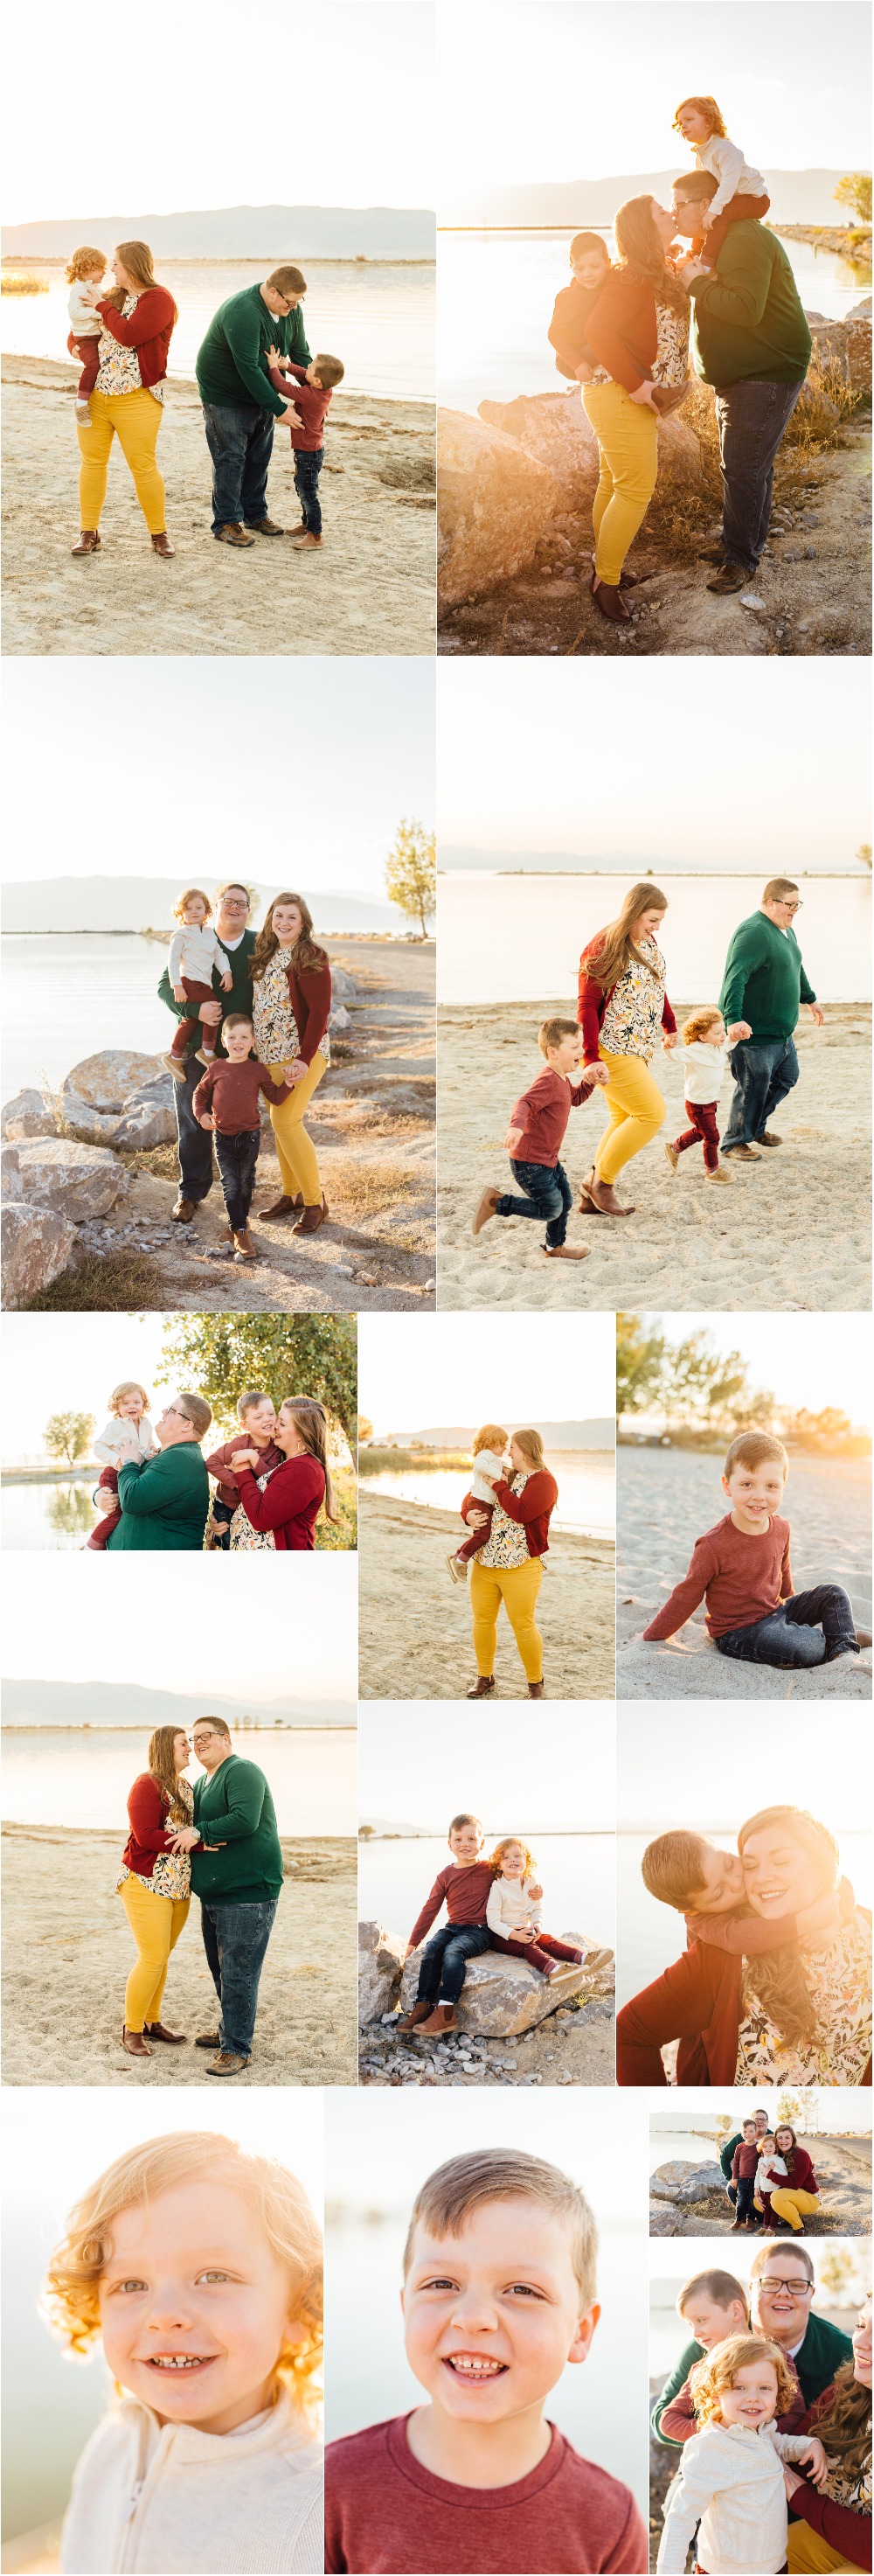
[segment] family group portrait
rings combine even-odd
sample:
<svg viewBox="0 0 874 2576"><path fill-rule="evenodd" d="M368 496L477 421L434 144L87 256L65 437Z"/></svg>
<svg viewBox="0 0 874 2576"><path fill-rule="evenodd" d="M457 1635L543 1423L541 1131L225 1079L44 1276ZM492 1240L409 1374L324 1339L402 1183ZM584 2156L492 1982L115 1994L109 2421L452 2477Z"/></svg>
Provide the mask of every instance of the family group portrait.
<svg viewBox="0 0 874 2576"><path fill-rule="evenodd" d="M51 1622L46 1621L42 1559L22 1563L6 1628L3 1692L3 1916L6 1965L5 2066L7 2084L45 2086L63 2063L69 2081L85 2086L200 2085L215 2077L263 2087L354 2082L355 1734L355 1562L314 1557L312 1568L288 1570L281 1613L259 1566L242 1569L231 1616L217 1616L210 1575L190 1571L184 1586L155 1558L144 1598L142 1576L131 1565L99 1601L68 1557L54 1569ZM295 1637L293 1655L281 1648L282 1633Z"/></svg>
<svg viewBox="0 0 874 2576"><path fill-rule="evenodd" d="M871 1841L866 1822L870 1764L870 1723L850 1710L830 1740L827 1767L808 1777L803 1766L788 1783L782 1745L762 1735L753 1707L741 1708L723 1743L709 1702L697 1701L679 1718L662 1714L656 1736L641 1712L618 1710L617 2081L620 2086L867 2087L871 2080ZM745 1723L755 1744L754 1798L738 1799L734 1781ZM681 1779L671 1767L692 1734L695 1755Z"/></svg>
<svg viewBox="0 0 874 2576"><path fill-rule="evenodd" d="M441 292L455 314L438 385L438 636L443 655L853 657L870 653L871 212L868 20L854 3L806 6L789 49L782 5L684 7L515 0L508 19L491 0L476 15L462 92L451 86L440 172L438 255ZM581 94L622 105L581 132L575 104ZM447 75L462 16L456 0L440 14ZM531 77L521 89L514 74L519 54L531 55Z"/></svg>
<svg viewBox="0 0 874 2576"><path fill-rule="evenodd" d="M344 666L339 692L348 764L328 782L336 721L310 666L296 693L301 741L289 777L294 809L282 834L307 873L305 886L271 883L250 874L277 836L260 828L246 727L284 727L288 717L277 665L250 677L229 668L199 686L198 724L179 727L173 674L159 662L143 675L142 720L170 731L165 788L172 829L156 837L148 803L134 801L124 831L95 853L88 806L73 811L60 872L55 837L26 825L31 757L41 757L48 701L59 773L76 760L82 707L59 671L47 677L35 663L13 674L8 801L24 828L7 837L3 955L7 1002L3 1058L4 1302L12 1308L356 1313L367 1306L415 1309L434 1300L434 720L426 664L386 677L381 666ZM108 711L125 724L126 679L113 667L103 684ZM212 863L193 868L190 833L210 846Z"/></svg>
<svg viewBox="0 0 874 2576"><path fill-rule="evenodd" d="M666 747L677 733L676 685L668 671L629 682L627 757L617 780L611 675L539 670L440 671L442 739L439 866L439 1237L441 1306L552 1309L637 1306L658 1291L672 1307L869 1310L871 844L862 839L869 803L861 766L868 718L860 706L859 765L849 744L836 673L775 674L780 723L760 724L756 676L735 664L721 694L723 719L743 749L737 761L706 748L707 786L681 791ZM713 683L694 670L684 682L683 733L708 746ZM790 747L809 712L812 750L802 769ZM505 738L519 745L511 773L503 756ZM862 666L850 678L851 704L865 683ZM841 744L839 776L827 753Z"/></svg>
<svg viewBox="0 0 874 2576"><path fill-rule="evenodd" d="M696 2091L679 2088L675 2108L650 2114L650 2236L754 2236L871 2237L872 2116L864 2094L842 2089L838 2102L816 2086L782 2089L775 2103L758 2101L749 2087L724 2095L722 2107L700 2103Z"/></svg>
<svg viewBox="0 0 874 2576"><path fill-rule="evenodd" d="M107 179L82 161L69 106L79 83L78 32L56 0L42 0L14 32L8 74L22 99L40 87L40 155L25 117L9 137L1 264L9 543L5 567L6 653L18 656L419 656L433 651L434 457L433 350L435 247L426 105L431 14L376 0L359 10L334 0L321 22L333 58L331 135L287 135L243 118L224 69L234 38L230 10L218 7L205 60L199 10L158 1L152 28L156 59L172 63L173 105L152 133L137 119L126 133L121 169ZM287 22L272 0L257 0L249 20L253 53L268 61L287 38Z"/></svg>
<svg viewBox="0 0 874 2576"><path fill-rule="evenodd" d="M494 1700L603 1700L614 1695L615 1505L614 1356L612 1318L587 1317L583 1334L571 1319L559 1318L544 1345L514 1316L440 1316L415 1321L362 1316L359 1331L358 1473L360 1497L359 1686L362 1699L471 1700L486 1708Z"/></svg>
<svg viewBox="0 0 874 2576"><path fill-rule="evenodd" d="M616 1739L612 1709L604 1707L585 1747L574 1712L559 1710L551 1730L552 1772L562 1783L557 1805L531 1765L530 1721L522 1709L508 1710L501 1724L499 1748L487 1734L474 1739L462 1710L439 1710L440 1772L436 1779L431 1753L432 1732L402 1724L395 1706L368 1712L359 1745L359 2085L363 2088L453 2084L504 2088L536 2082L548 2086L613 2084L615 1915L613 1865Z"/></svg>

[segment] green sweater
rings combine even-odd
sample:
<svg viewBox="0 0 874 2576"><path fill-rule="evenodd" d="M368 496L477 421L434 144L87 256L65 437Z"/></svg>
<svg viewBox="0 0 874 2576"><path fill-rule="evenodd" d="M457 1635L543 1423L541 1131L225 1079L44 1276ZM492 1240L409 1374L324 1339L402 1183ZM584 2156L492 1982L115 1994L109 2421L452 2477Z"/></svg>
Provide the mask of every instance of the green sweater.
<svg viewBox="0 0 874 2576"><path fill-rule="evenodd" d="M793 2358L805 2405L809 2409L825 2389L829 2387L842 2363L852 2356L852 2340L826 2320L811 2311L802 2345ZM651 2427L655 2438L667 2448L681 2450L683 2446L661 2432L661 2418L683 2387L695 2363L703 2357L704 2346L692 2339L685 2348L651 2410Z"/></svg>
<svg viewBox="0 0 874 2576"><path fill-rule="evenodd" d="M251 1017L253 999L250 961L256 942L256 932L246 928L238 945L233 950L225 949L232 980L232 989L227 995L222 990L220 973L214 968L212 979L214 992L221 1001L224 1013L241 1012ZM158 996L178 1020L191 1015L192 1006L188 1001L178 1004L175 1000L167 966L165 967L158 985ZM196 1034L187 1050L188 1056L196 1054L202 1038ZM216 1032L215 1053L223 1057L226 1052L219 1036ZM219 944L224 948L224 944L219 937Z"/></svg>
<svg viewBox="0 0 874 2576"><path fill-rule="evenodd" d="M278 416L285 410L287 397L276 392L270 381L266 352L272 344L297 364L305 367L312 357L305 336L303 309L299 304L285 316L273 315L266 306L257 283L227 299L213 317L197 355L196 374L202 402L222 406L258 406Z"/></svg>
<svg viewBox="0 0 874 2576"><path fill-rule="evenodd" d="M209 1504L209 1478L200 1447L194 1440L178 1443L146 1462L125 1464L119 1469L118 1492L123 1517L106 1542L112 1552L149 1551L201 1552Z"/></svg>
<svg viewBox="0 0 874 2576"><path fill-rule="evenodd" d="M797 1024L800 1002L811 1003L817 998L806 977L798 943L791 928L785 934L761 909L737 926L730 943L718 1005L728 1026L741 1019L752 1024L753 1043L790 1038Z"/></svg>
<svg viewBox="0 0 874 2576"><path fill-rule="evenodd" d="M263 1772L253 1763L230 1754L211 1777L199 1779L194 1783L194 1821L205 1841L222 1846L216 1850L192 1853L192 1891L214 1903L254 1904L268 1902L279 1896L283 1881L283 1860L272 1797Z"/></svg>
<svg viewBox="0 0 874 2576"><path fill-rule="evenodd" d="M690 288L693 304L692 354L699 376L721 390L744 380L762 380L791 384L804 380L812 351L811 336L787 255L777 236L755 220L731 224L714 270L694 280Z"/></svg>

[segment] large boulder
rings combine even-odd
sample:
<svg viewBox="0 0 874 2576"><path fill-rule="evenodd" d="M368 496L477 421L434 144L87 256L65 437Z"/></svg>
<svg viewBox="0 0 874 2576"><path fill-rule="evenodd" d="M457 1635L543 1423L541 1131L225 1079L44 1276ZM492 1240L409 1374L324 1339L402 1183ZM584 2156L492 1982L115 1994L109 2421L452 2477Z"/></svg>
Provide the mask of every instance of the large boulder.
<svg viewBox="0 0 874 2576"><path fill-rule="evenodd" d="M0 1135L14 1143L32 1138L58 1135L59 1123L56 1112L44 1094L35 1088L25 1088L18 1093L4 1106L0 1120Z"/></svg>
<svg viewBox="0 0 874 2576"><path fill-rule="evenodd" d="M560 504L555 476L503 431L471 416L445 410L438 413L438 601L444 609L489 593L500 583L529 565Z"/></svg>
<svg viewBox="0 0 874 2576"><path fill-rule="evenodd" d="M354 980L349 973L332 962L331 969L332 995L337 998L345 1001L356 996L358 988Z"/></svg>
<svg viewBox="0 0 874 2576"><path fill-rule="evenodd" d="M658 2168L650 2177L650 2193L655 2198L680 2204L700 2201L713 2191L724 2194L725 2184L719 2162L711 2162L696 2166L685 2160L670 2160Z"/></svg>
<svg viewBox="0 0 874 2576"><path fill-rule="evenodd" d="M61 1102L66 1116L68 1096L77 1103L85 1103L96 1112L120 1114L131 1094L157 1079L162 1069L158 1055L148 1055L132 1049L110 1048L98 1052L76 1064L67 1075L61 1089Z"/></svg>
<svg viewBox="0 0 874 2576"><path fill-rule="evenodd" d="M21 1199L24 1194L18 1154L15 1144L5 1140L0 1147L0 1194L4 1200Z"/></svg>
<svg viewBox="0 0 874 2576"><path fill-rule="evenodd" d="M75 1224L106 1214L123 1192L127 1183L123 1168L108 1149L62 1139L30 1142L18 1148L19 1164L25 1198L43 1208L51 1208Z"/></svg>
<svg viewBox="0 0 874 2576"><path fill-rule="evenodd" d="M872 381L872 336L871 315L858 311L843 320L826 319L812 314L807 315L813 345L809 376L818 382L830 378L858 393L870 392Z"/></svg>
<svg viewBox="0 0 874 2576"><path fill-rule="evenodd" d="M564 2003L586 2003L613 1992L612 1954L577 1932L566 1931L560 1937L585 1951L584 1964L560 1963L556 1975L547 1979L521 1958L490 1951L468 1963L456 2015L460 2030L483 2037L513 2037L535 2027ZM400 1992L401 2009L408 2012L416 1998L421 1951L417 1951L404 1968Z"/></svg>
<svg viewBox="0 0 874 2576"><path fill-rule="evenodd" d="M74 1141L100 1145L110 1145L115 1142L120 1121L118 1112L103 1112L95 1109L89 1101L65 1086L61 1095L65 1129L71 1131Z"/></svg>
<svg viewBox="0 0 874 2576"><path fill-rule="evenodd" d="M177 1130L173 1099L174 1086L171 1076L164 1074L160 1079L145 1083L126 1100L121 1118L117 1124L114 1142L118 1149L141 1150L177 1141Z"/></svg>
<svg viewBox="0 0 874 2576"><path fill-rule="evenodd" d="M76 1238L75 1227L65 1215L51 1207L34 1205L16 1197L4 1203L2 1209L2 1256L3 1302L6 1309L19 1307L30 1297L43 1291L68 1268Z"/></svg>
<svg viewBox="0 0 874 2576"><path fill-rule="evenodd" d="M521 396L506 405L484 400L478 407L479 417L488 425L514 438L529 457L552 473L563 510L590 504L599 479L599 460L597 442L581 402L562 394L547 393L533 396Z"/></svg>
<svg viewBox="0 0 874 2576"><path fill-rule="evenodd" d="M377 1920L359 1922L359 1988L358 2007L359 2021L362 2025L380 2021L382 2017L394 2011L400 1993L404 1944L388 1933Z"/></svg>

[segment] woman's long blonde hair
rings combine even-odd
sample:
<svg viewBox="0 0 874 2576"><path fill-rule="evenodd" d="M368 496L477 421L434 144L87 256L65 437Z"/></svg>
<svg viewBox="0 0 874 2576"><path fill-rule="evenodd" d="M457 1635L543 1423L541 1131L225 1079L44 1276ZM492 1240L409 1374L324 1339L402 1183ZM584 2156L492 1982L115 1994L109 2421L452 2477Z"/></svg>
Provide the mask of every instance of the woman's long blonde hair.
<svg viewBox="0 0 874 2576"><path fill-rule="evenodd" d="M178 1727L165 1726L154 1730L149 1740L147 1762L149 1774L156 1780L166 1803L166 1812L172 1821L185 1825L191 1820L180 1796L174 1753L175 1738L183 1730Z"/></svg>
<svg viewBox="0 0 874 2576"><path fill-rule="evenodd" d="M311 912L303 897L296 892L282 891L270 904L263 926L258 933L251 959L251 973L254 982L260 980L280 944L273 927L273 919L276 909L288 905L295 905L301 914L302 929L290 952L293 965L304 970L328 963L327 953L315 939Z"/></svg>
<svg viewBox="0 0 874 2576"><path fill-rule="evenodd" d="M816 2012L804 1975L802 1959L796 1944L788 1944L744 1962L744 1999L765 2014L787 2042L811 2040L817 2028ZM771 1806L746 1821L737 1839L741 1859L746 1840L757 1830L782 1820L816 1865L819 1881L816 1894L835 1891L840 1877L839 1846L829 1829L807 1812L788 1804Z"/></svg>
<svg viewBox="0 0 874 2576"><path fill-rule="evenodd" d="M335 1499L328 1454L329 1425L325 1409L318 1400L307 1397L299 1398L290 1397L283 1400L280 1410L290 1413L304 1442L307 1452L317 1460L323 1468L325 1483L323 1506L326 1519L336 1526L340 1517L335 1508Z"/></svg>
<svg viewBox="0 0 874 2576"><path fill-rule="evenodd" d="M837 2372L831 2392L831 2403L827 2411L817 2415L811 2429L822 2442L830 2456L850 2480L863 2475L869 2466L871 2445L872 2391L855 2378L854 2362L847 2360Z"/></svg>
<svg viewBox="0 0 874 2576"><path fill-rule="evenodd" d="M534 1472L542 1471L545 1463L544 1445L540 1434L535 1428L523 1428L512 1432L511 1437L523 1451Z"/></svg>
<svg viewBox="0 0 874 2576"><path fill-rule="evenodd" d="M626 202L617 212L613 228L620 269L649 285L657 302L686 317L690 308L690 296L667 259L651 213L654 199L649 195L641 195Z"/></svg>
<svg viewBox="0 0 874 2576"><path fill-rule="evenodd" d="M147 243L137 240L115 244L115 256L119 259L141 292L154 287L160 283L155 277L152 253ZM103 300L114 306L116 310L122 311L128 290L116 285ZM174 323L178 318L178 308L173 301Z"/></svg>
<svg viewBox="0 0 874 2576"><path fill-rule="evenodd" d="M647 911L653 910L663 914L668 910L668 900L656 885L644 880L636 884L626 896L616 919L605 927L596 951L585 958L585 971L589 978L599 984L605 993L610 992L633 960L657 979L656 971L635 945L631 934L634 923Z"/></svg>

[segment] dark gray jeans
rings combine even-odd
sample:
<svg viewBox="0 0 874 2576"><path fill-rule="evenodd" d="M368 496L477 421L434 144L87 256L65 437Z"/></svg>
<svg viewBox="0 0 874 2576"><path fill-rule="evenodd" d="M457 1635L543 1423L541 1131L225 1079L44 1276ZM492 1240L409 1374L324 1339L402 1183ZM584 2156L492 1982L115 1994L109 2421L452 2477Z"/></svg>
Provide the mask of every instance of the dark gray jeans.
<svg viewBox="0 0 874 2576"><path fill-rule="evenodd" d="M798 1081L799 1067L794 1041L789 1039L739 1041L732 1050L729 1060L735 1083L728 1119L720 1144L723 1156L742 1144L751 1144L760 1140L780 1102Z"/></svg>
<svg viewBox="0 0 874 2576"><path fill-rule="evenodd" d="M716 388L716 409L723 480L723 537L727 559L753 575L758 567L769 530L776 453L802 389L803 379L790 384L745 379L730 387Z"/></svg>
<svg viewBox="0 0 874 2576"><path fill-rule="evenodd" d="M220 2043L223 2050L248 2059L252 2049L260 1976L279 1898L259 1902L240 1904L201 1899L201 1926L205 1952L220 2004Z"/></svg>

